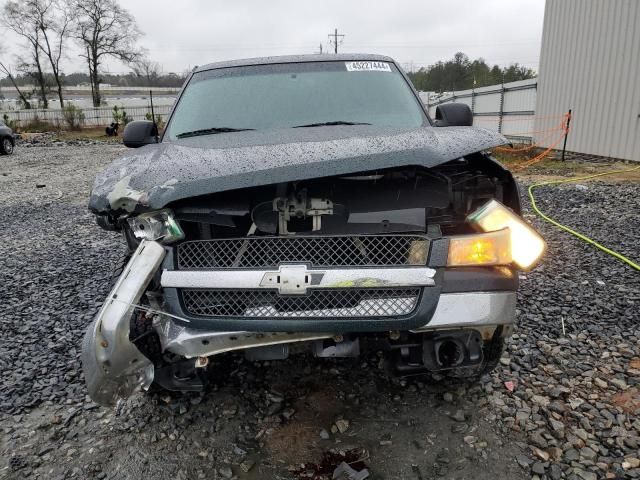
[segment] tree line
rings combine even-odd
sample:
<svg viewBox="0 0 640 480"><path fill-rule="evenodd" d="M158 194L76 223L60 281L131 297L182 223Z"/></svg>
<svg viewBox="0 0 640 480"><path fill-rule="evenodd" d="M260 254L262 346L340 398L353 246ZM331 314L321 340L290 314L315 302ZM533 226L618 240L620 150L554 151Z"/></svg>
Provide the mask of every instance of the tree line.
<svg viewBox="0 0 640 480"><path fill-rule="evenodd" d="M439 92L470 89L476 87L486 86L533 78L537 75L532 69L514 63L504 69L497 65L489 66L484 59L470 60L466 54L458 51L451 60L442 61L408 74L417 90Z"/></svg>
<svg viewBox="0 0 640 480"><path fill-rule="evenodd" d="M7 51L0 51L0 73L6 77L5 81L14 87L24 108L31 108L34 101L43 108L48 108L47 94L54 90L59 98L60 107L64 108L63 85L87 83L91 86L93 105L97 107L102 104L101 84L110 83L113 78L103 72L103 63L109 58L117 59L132 68L133 73L116 80L151 85L161 78L159 64L148 59L147 52L137 44L141 33L132 15L115 0L8 0L0 11L0 23L16 34L21 41L17 48L17 54L11 59L6 59ZM72 42L76 45L87 67L86 73L65 75L61 68L61 61L67 48ZM174 85L181 82L169 75L164 78L165 82L171 80ZM36 86L33 91L24 91L27 84Z"/></svg>
<svg viewBox="0 0 640 480"><path fill-rule="evenodd" d="M123 87L145 87L149 86L171 88L176 88L181 87L189 72L177 73L167 73L153 72L148 76L133 72L119 74L103 73L101 75L102 84ZM60 76L63 87L68 87L90 84L90 78L88 74L83 72L75 72L68 74L63 73ZM20 87L26 87L34 85L34 81L32 75L25 73L19 73L13 76L13 81ZM45 72L44 77L49 90L55 83L53 75L49 72ZM14 83L7 77L0 79L0 86L5 87L12 87Z"/></svg>

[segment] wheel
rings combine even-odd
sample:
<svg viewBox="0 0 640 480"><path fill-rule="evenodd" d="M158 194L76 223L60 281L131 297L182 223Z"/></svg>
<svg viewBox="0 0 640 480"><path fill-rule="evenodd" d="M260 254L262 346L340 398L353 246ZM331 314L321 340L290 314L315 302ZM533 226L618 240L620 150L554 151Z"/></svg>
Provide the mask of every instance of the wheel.
<svg viewBox="0 0 640 480"><path fill-rule="evenodd" d="M142 310L135 310L130 321L130 331L129 338L140 351L155 364L161 360L162 354L162 350L160 340L157 333L152 327L151 319L147 317L146 312ZM130 259L130 253L127 252L122 254L117 260L112 271L110 278L110 288L112 289L122 274L126 266ZM141 303L145 300L141 298Z"/></svg>
<svg viewBox="0 0 640 480"><path fill-rule="evenodd" d="M9 137L3 137L0 143L0 153L6 155L10 155L13 153L14 149L14 144L11 138Z"/></svg>
<svg viewBox="0 0 640 480"><path fill-rule="evenodd" d="M141 353L154 364L154 380L148 391L150 393L158 393L170 391L184 391L199 392L203 391L206 383L204 372L195 370L193 359L187 359L162 351L162 345L158 333L152 326L153 316L140 309L135 309L131 317L130 322L129 339ZM130 259L130 253L126 251L117 261L111 274L110 283L112 289L121 275ZM149 307L145 295L139 300L142 305Z"/></svg>

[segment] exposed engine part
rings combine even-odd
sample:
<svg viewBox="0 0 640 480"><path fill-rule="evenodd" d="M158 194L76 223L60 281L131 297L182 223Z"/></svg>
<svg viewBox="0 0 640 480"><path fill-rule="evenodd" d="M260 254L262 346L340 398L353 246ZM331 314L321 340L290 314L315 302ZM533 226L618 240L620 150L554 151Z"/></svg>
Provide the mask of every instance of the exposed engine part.
<svg viewBox="0 0 640 480"><path fill-rule="evenodd" d="M432 371L445 370L465 366L475 366L480 364L483 358L482 351L482 347L483 343L481 335L475 331L465 330L467 331L439 332L429 336L426 336L423 345L423 360L425 367Z"/></svg>
<svg viewBox="0 0 640 480"><path fill-rule="evenodd" d="M381 234L431 231L436 227L443 236L470 233L471 229L465 220L467 215L489 199L496 199L515 211L519 212L519 198L512 178L493 162L481 154L473 155L432 168L406 167L381 171L370 171L346 176L320 178L251 188L235 192L226 192L187 199L170 206L184 231L187 240L240 237L250 235L287 235L317 233L329 235L354 234Z"/></svg>
<svg viewBox="0 0 640 480"><path fill-rule="evenodd" d="M301 231L300 224L310 217L312 221L311 231L318 231L322 229L321 219L322 215L333 215L333 202L327 199L321 198L311 198L307 197L307 190L303 189L299 191L291 194L287 197L278 197L273 200L273 211L278 212L278 231L280 235L288 235ZM297 220L297 226L292 225Z"/></svg>
<svg viewBox="0 0 640 480"><path fill-rule="evenodd" d="M354 357L360 356L360 346L359 339L357 338L353 340L344 339L340 342L336 343L330 340L318 340L313 343L313 355L320 358Z"/></svg>
<svg viewBox="0 0 640 480"><path fill-rule="evenodd" d="M209 361L208 357L202 356L201 357L197 357L195 363L195 368L205 368L208 366L209 362Z"/></svg>
<svg viewBox="0 0 640 480"><path fill-rule="evenodd" d="M193 392L203 391L205 387L205 379L202 368L196 368L197 361L190 359L186 359L171 363L155 369L154 381L163 388L170 391L195 391Z"/></svg>

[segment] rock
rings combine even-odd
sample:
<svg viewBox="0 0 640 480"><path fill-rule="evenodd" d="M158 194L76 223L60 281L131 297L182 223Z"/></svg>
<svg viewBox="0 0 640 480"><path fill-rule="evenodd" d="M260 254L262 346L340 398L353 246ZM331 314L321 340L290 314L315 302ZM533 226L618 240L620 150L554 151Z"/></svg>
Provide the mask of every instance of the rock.
<svg viewBox="0 0 640 480"><path fill-rule="evenodd" d="M330 438L330 436L329 432L325 429L321 429L319 435L321 439L326 440Z"/></svg>
<svg viewBox="0 0 640 480"><path fill-rule="evenodd" d="M626 457L622 463L622 468L625 470L636 469L640 467L640 459L639 459L635 457Z"/></svg>
<svg viewBox="0 0 640 480"><path fill-rule="evenodd" d="M565 461L569 463L575 461L576 461L580 458L580 454L577 450L573 449L569 449L564 453L564 457Z"/></svg>
<svg viewBox="0 0 640 480"><path fill-rule="evenodd" d="M549 460L550 456L547 452L538 448L534 448L533 451L536 456L545 462L547 462Z"/></svg>
<svg viewBox="0 0 640 480"><path fill-rule="evenodd" d="M549 476L552 480L560 480L562 477L562 470L561 468L558 464L554 463L552 464L551 464L548 472L547 472Z"/></svg>
<svg viewBox="0 0 640 480"><path fill-rule="evenodd" d="M446 402L451 403L453 400L453 394L449 392L445 392L443 395L443 400Z"/></svg>
<svg viewBox="0 0 640 480"><path fill-rule="evenodd" d="M240 468L243 472L247 473L254 467L255 463L255 461L250 459L247 459L240 463Z"/></svg>
<svg viewBox="0 0 640 480"><path fill-rule="evenodd" d="M585 480L598 480L598 479L597 475L593 472L577 468L576 467L573 471L580 479Z"/></svg>
<svg viewBox="0 0 640 480"><path fill-rule="evenodd" d="M617 378L613 378L608 381L613 385L616 386L619 390L624 390L628 388L627 383L622 379Z"/></svg>
<svg viewBox="0 0 640 480"><path fill-rule="evenodd" d="M520 454L516 456L516 460L519 465L528 472L530 465L534 462L525 455Z"/></svg>
<svg viewBox="0 0 640 480"><path fill-rule="evenodd" d="M549 447L546 451L549 455L552 460L557 462L561 460L563 456L563 451L561 448L557 447Z"/></svg>
<svg viewBox="0 0 640 480"><path fill-rule="evenodd" d="M545 439L540 432L534 432L529 435L529 440L531 443L533 445L543 449L548 447L548 443Z"/></svg>
<svg viewBox="0 0 640 480"><path fill-rule="evenodd" d="M217 469L218 472L222 478L227 479L231 479L233 476L233 472L230 466L222 466Z"/></svg>
<svg viewBox="0 0 640 480"><path fill-rule="evenodd" d="M596 377L594 380L595 385L599 387L600 388L605 389L608 387L608 383L604 380Z"/></svg>
<svg viewBox="0 0 640 480"><path fill-rule="evenodd" d="M454 420L458 422L464 422L465 420L465 412L462 410L458 410L450 417Z"/></svg>
<svg viewBox="0 0 640 480"><path fill-rule="evenodd" d="M350 423L348 420L342 419L338 419L340 420L336 420L335 425L339 433L344 433L348 430Z"/></svg>
<svg viewBox="0 0 640 480"><path fill-rule="evenodd" d="M469 425L465 423L458 423L453 425L452 425L451 429L452 433L462 433L466 432L469 428Z"/></svg>
<svg viewBox="0 0 640 480"><path fill-rule="evenodd" d="M542 475L544 474L546 470L547 464L542 462L535 462L532 467L532 472L538 475Z"/></svg>
<svg viewBox="0 0 640 480"><path fill-rule="evenodd" d="M587 441L588 437L588 433L583 429L579 428L577 428L573 430L573 433L579 438L584 441Z"/></svg>
<svg viewBox="0 0 640 480"><path fill-rule="evenodd" d="M225 416L233 416L237 413L238 407L236 404L228 404L223 407L222 414Z"/></svg>
<svg viewBox="0 0 640 480"><path fill-rule="evenodd" d="M563 434L565 427L563 423L559 421L553 419L549 419L549 423L553 431L556 432Z"/></svg>
<svg viewBox="0 0 640 480"><path fill-rule="evenodd" d="M580 451L580 457L581 459L585 459L590 461L594 461L596 460L598 455L595 451L588 447L583 447Z"/></svg>
<svg viewBox="0 0 640 480"><path fill-rule="evenodd" d="M542 407L546 407L550 404L550 399L547 397L539 395L533 395L532 399L533 403L534 403Z"/></svg>

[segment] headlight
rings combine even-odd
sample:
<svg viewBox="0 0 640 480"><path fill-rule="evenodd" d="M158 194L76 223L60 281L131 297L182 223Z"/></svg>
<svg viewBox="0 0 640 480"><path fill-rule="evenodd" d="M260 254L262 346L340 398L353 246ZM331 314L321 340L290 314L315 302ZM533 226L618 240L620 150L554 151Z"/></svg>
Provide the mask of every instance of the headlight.
<svg viewBox="0 0 640 480"><path fill-rule="evenodd" d="M136 217L130 218L127 220L133 233L136 238L154 241L160 241L163 243L171 243L180 240L184 238L184 233L174 218L171 211L167 209L143 214Z"/></svg>
<svg viewBox="0 0 640 480"><path fill-rule="evenodd" d="M492 232L508 228L511 239L511 255L514 263L523 270L529 270L534 267L546 250L546 243L539 233L522 220L519 216L500 203L495 200L491 200L468 216L467 221L476 229L486 232Z"/></svg>
<svg viewBox="0 0 640 480"><path fill-rule="evenodd" d="M471 235L462 235L449 237L449 250L447 264L449 266L482 266L507 265L512 262L511 249L511 237L508 229L505 229L495 232Z"/></svg>

